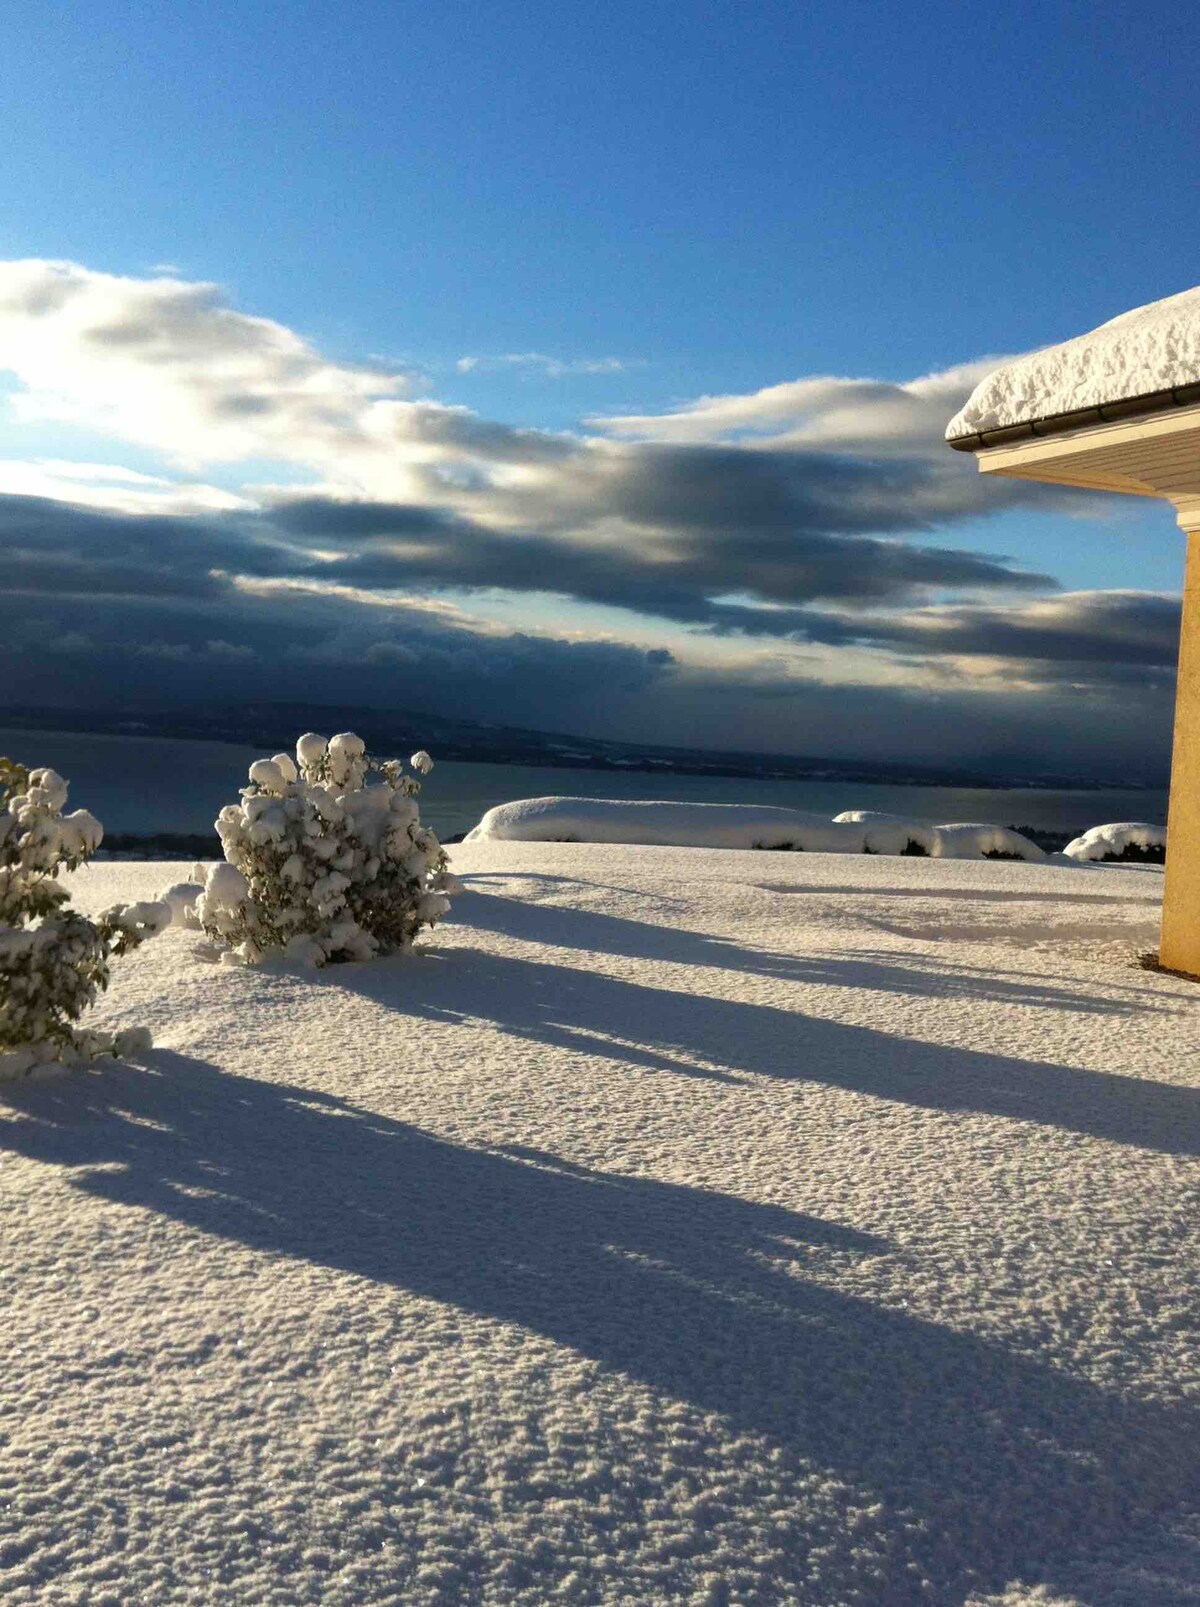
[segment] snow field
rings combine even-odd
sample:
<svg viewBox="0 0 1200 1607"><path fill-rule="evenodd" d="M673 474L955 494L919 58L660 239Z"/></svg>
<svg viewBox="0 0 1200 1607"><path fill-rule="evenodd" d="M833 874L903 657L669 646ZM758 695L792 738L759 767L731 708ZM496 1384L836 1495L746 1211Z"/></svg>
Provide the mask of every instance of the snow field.
<svg viewBox="0 0 1200 1607"><path fill-rule="evenodd" d="M0 1591L6 1603L410 1604L572 1602L861 1604L1176 1603L1196 1590L1197 1203L1200 1120L1194 987L1128 964L1156 940L1161 875L1150 867L1084 866L476 841L453 851L467 889L423 956L304 971L202 965L179 929L127 958L96 1014L105 1027L148 1023L159 1045L136 1064L111 1063L0 1094L0 1228L9 1296L0 1389ZM108 862L71 879L79 908L150 896L188 868Z"/></svg>

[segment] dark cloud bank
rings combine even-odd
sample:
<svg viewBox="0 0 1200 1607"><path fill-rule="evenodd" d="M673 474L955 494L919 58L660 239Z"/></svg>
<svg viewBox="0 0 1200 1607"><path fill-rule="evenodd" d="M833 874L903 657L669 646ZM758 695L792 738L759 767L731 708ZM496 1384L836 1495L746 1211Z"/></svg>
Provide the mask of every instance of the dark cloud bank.
<svg viewBox="0 0 1200 1607"><path fill-rule="evenodd" d="M1003 559L906 538L960 516L954 480L923 464L850 462L806 455L802 474L788 454L642 444L583 456L570 475L554 467L532 491L479 494L488 519L471 517L469 490L452 507L293 496L256 515L154 516L113 514L34 497L0 497L1 695L6 702L109 705L235 696L314 698L323 695L546 728L720 746L1160 778L1165 769L1179 612L1176 600L1136 592L1055 594L1049 577L1020 572ZM661 646L494 631L389 595L499 590L619 607L644 617L639 639L653 642L655 620L681 623L704 635L746 636L745 652L732 668L681 659ZM828 684L824 651L856 648L894 667L875 683ZM812 677L798 673L795 644L812 644Z"/></svg>
<svg viewBox="0 0 1200 1607"><path fill-rule="evenodd" d="M243 696L432 708L469 718L660 741L1102 775L1162 775L1167 761L1178 603L1137 592L1060 594L1051 578L953 543L953 528L1006 509L1088 512L1100 505L1080 492L982 476L941 435L989 364L967 364L905 383L811 375L743 395L705 397L669 414L591 420L580 435L509 426L434 400L414 400L418 377L332 361L285 324L239 312L216 285L105 275L70 262L0 262L0 342L30 418L70 416L172 462L275 465L340 493L283 495L257 512L177 516L121 515L36 497L0 497L0 703L164 704ZM564 599L560 618L542 632L513 633L485 622L497 595L538 600L526 618L555 619L546 596ZM605 641L593 608L616 609Z"/></svg>

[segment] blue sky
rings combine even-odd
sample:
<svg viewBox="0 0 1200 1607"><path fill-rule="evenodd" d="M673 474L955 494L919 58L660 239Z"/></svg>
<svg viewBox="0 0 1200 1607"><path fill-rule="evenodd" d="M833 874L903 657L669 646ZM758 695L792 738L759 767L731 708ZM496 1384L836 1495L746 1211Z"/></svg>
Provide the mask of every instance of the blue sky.
<svg viewBox="0 0 1200 1607"><path fill-rule="evenodd" d="M94 275L218 284L223 306L291 330L328 364L405 374L404 394L545 440L613 435L588 420L673 415L701 396L737 397L818 376L903 382L1076 335L1122 310L1186 288L1198 278L1186 207L1197 186L1195 13L1181 5L834 6L640 5L118 5L44 5L9 29L0 52L0 98L5 107L0 258L64 261ZM793 740L761 688L780 641L676 611L669 623L614 585L559 589L550 547L544 595L487 563L398 577L405 599L424 598L480 641L514 630L672 652L683 666L675 681L728 672L712 740L725 745L748 721L733 711L750 682L759 739L803 747L846 722L803 721ZM1155 505L1068 506L1054 496L984 504L832 531L1007 557L1069 593L1178 592L1183 547L1169 509ZM326 456L281 455L252 442L239 457L102 417L95 384L69 409L19 406L46 378L11 369L0 346L0 460L86 461L247 494L249 486L308 487L345 501ZM798 648L787 674L854 688L921 683L912 647L831 640ZM536 509L489 505L480 529L536 528L565 544L659 541L644 525L610 531L595 503L580 537L578 473ZM704 725L677 685L653 717L625 704L512 707L512 720L629 731L672 710L695 738ZM1014 668L1009 726L988 737L992 756L1046 758L1062 675L1043 686L1041 735L1021 738L1035 680ZM1002 581L989 591L933 582L890 599L898 607L1001 606ZM1167 726L1139 709L1148 737L1121 745L1122 762L1151 762ZM1104 720L1070 749L1102 762ZM709 598L737 594L724 567L708 579ZM978 695L999 720L997 670ZM32 488L73 506L62 478ZM401 493L375 480L357 489L375 501ZM798 602L803 590L789 584L757 600ZM870 429L845 456L873 458ZM439 475L482 473L464 459ZM704 450L737 448L728 432ZM736 508L722 528L736 547Z"/></svg>

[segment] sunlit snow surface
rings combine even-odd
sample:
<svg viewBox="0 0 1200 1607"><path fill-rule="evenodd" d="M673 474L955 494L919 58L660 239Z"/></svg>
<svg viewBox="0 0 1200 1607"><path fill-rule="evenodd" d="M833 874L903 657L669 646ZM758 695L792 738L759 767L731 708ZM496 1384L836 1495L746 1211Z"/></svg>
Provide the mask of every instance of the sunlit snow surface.
<svg viewBox="0 0 1200 1607"><path fill-rule="evenodd" d="M1155 942L1161 875L1156 869L483 841L453 851L468 888L425 957L299 973L202 965L177 929L123 961L98 1014L104 1025L150 1024L160 1045L145 1057L0 1096L0 1237L6 1279L0 1429L0 1596L8 1604L124 1604L777 1603L1184 1603L1200 1591L1196 1380L1200 990L1128 963ZM109 862L73 879L83 907L149 897L188 868Z"/></svg>
<svg viewBox="0 0 1200 1607"><path fill-rule="evenodd" d="M1200 286L1125 313L1086 334L1017 359L987 375L946 429L947 440L1140 396L1200 381Z"/></svg>

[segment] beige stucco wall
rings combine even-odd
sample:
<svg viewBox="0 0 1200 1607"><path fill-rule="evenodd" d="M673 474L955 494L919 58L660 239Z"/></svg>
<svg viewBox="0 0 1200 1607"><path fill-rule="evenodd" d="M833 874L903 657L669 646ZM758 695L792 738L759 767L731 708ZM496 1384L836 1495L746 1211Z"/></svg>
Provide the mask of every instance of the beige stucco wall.
<svg viewBox="0 0 1200 1607"><path fill-rule="evenodd" d="M1160 960L1164 966L1200 976L1200 525L1187 533L1187 556L1175 719Z"/></svg>
<svg viewBox="0 0 1200 1607"><path fill-rule="evenodd" d="M976 458L983 473L1160 497L1173 503L1188 542L1175 720L1160 961L1165 966L1200 978L1200 407L1189 407L980 451Z"/></svg>

